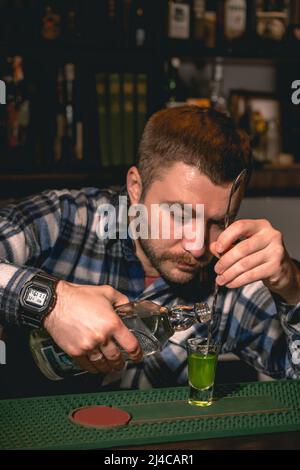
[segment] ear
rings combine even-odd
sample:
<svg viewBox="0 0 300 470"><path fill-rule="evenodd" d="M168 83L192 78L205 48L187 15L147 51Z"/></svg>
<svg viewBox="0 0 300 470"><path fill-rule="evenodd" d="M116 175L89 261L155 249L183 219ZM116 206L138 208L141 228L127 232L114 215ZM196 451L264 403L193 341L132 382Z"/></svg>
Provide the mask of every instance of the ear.
<svg viewBox="0 0 300 470"><path fill-rule="evenodd" d="M142 183L140 175L138 169L134 166L128 170L127 177L127 189L131 204L135 204L139 203L142 193Z"/></svg>

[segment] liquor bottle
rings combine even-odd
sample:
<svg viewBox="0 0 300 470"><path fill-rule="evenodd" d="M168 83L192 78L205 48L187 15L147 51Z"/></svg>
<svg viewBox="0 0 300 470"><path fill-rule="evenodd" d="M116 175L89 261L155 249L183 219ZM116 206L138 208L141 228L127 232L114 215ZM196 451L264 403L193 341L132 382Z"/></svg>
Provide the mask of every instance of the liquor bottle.
<svg viewBox="0 0 300 470"><path fill-rule="evenodd" d="M204 37L205 47L212 49L216 48L217 44L217 38L218 34L217 27L217 18L218 6L216 0L206 0L205 10L204 17L204 26L205 32Z"/></svg>
<svg viewBox="0 0 300 470"><path fill-rule="evenodd" d="M109 131L110 153L110 165L116 166L120 166L124 164L123 157L123 152L124 150L122 140L122 115L121 74L113 73L109 75L109 85L108 89L109 93Z"/></svg>
<svg viewBox="0 0 300 470"><path fill-rule="evenodd" d="M210 84L210 100L212 108L220 112L227 114L228 112L227 105L227 101L224 92L224 83L223 79L224 71L223 62L221 58L217 58L214 65L213 70L213 78Z"/></svg>
<svg viewBox="0 0 300 470"><path fill-rule="evenodd" d="M190 36L190 23L191 11L190 2L187 0L169 0L168 19L168 37L172 39L189 40Z"/></svg>
<svg viewBox="0 0 300 470"><path fill-rule="evenodd" d="M146 122L147 118L147 108L148 86L148 82L147 75L142 73L138 73L136 79L136 113L137 111L136 118L136 138L135 144L134 155L136 155L138 149L138 145L145 127Z"/></svg>
<svg viewBox="0 0 300 470"><path fill-rule="evenodd" d="M186 330L196 323L207 323L211 321L211 311L206 303L197 303L193 306L185 306L177 305L171 308L163 307L147 300L127 303L116 308L116 312L120 317L128 329L135 335L139 342L145 356L151 355L163 349L170 337L177 331L181 331ZM71 376L79 375L87 372L80 369L67 354L58 347L44 329L36 329L31 332L29 342L31 351L34 359L43 374L50 380L59 380ZM126 354L123 353L126 359Z"/></svg>
<svg viewBox="0 0 300 470"><path fill-rule="evenodd" d="M274 164L278 163L280 152L281 154L281 141L280 128L277 120L274 118L267 122L266 147L266 161L270 163Z"/></svg>
<svg viewBox="0 0 300 470"><path fill-rule="evenodd" d="M64 149L63 149L65 134L66 136L66 118L64 110L64 76L63 69L59 68L57 76L56 89L57 104L56 117L56 132L54 142L54 160L58 162L62 160L63 156Z"/></svg>
<svg viewBox="0 0 300 470"><path fill-rule="evenodd" d="M110 154L110 124L108 118L108 97L109 95L108 90L108 86L106 74L100 73L96 75L96 91L98 107L98 131L99 147L101 159L101 164L103 167L107 167L111 165Z"/></svg>
<svg viewBox="0 0 300 470"><path fill-rule="evenodd" d="M16 56L8 58L8 74L6 78L7 82L7 104L6 108L7 114L7 144L9 148L18 148L23 147L28 143L31 112L31 105L26 84L24 77L24 73L23 58L20 56Z"/></svg>
<svg viewBox="0 0 300 470"><path fill-rule="evenodd" d="M285 35L287 29L288 17L288 4L287 0L257 0L257 33L262 39L270 41L275 42L281 41Z"/></svg>
<svg viewBox="0 0 300 470"><path fill-rule="evenodd" d="M82 121L78 115L77 109L78 105L78 101L75 88L75 65L72 63L68 63L64 65L65 88L65 103L64 110L66 122L65 147L65 153L68 160L83 160L83 125Z"/></svg>
<svg viewBox="0 0 300 470"><path fill-rule="evenodd" d="M291 0L290 9L290 17L289 24L286 35L285 42L287 42L287 45L293 48L298 47L299 47L300 41L300 1L298 0Z"/></svg>
<svg viewBox="0 0 300 470"><path fill-rule="evenodd" d="M81 14L79 2L78 0L69 0L66 2L66 6L64 14L64 39L68 42L74 42L78 41L81 37L80 18L80 14Z"/></svg>
<svg viewBox="0 0 300 470"><path fill-rule="evenodd" d="M50 0L45 2L42 15L42 25L41 34L43 39L52 41L57 39L61 36L62 22L61 14L60 9L58 3L53 0Z"/></svg>
<svg viewBox="0 0 300 470"><path fill-rule="evenodd" d="M173 56L166 64L166 74L167 78L166 93L166 107L170 108L178 106L185 104L185 100L181 81L179 75L179 70L181 62L179 58Z"/></svg>
<svg viewBox="0 0 300 470"><path fill-rule="evenodd" d="M102 32L101 39L103 43L108 47L123 47L122 14L122 2L118 0L103 0L97 3L104 5L104 18L102 18Z"/></svg>
<svg viewBox="0 0 300 470"><path fill-rule="evenodd" d="M140 48L145 47L148 41L148 31L146 13L147 15L146 8L146 4L145 0L132 0L131 8L130 21L130 29L129 27L130 35L130 45L134 48Z"/></svg>
<svg viewBox="0 0 300 470"><path fill-rule="evenodd" d="M193 0L192 23L192 36L194 40L204 44L205 42L205 10L206 4L205 0Z"/></svg>
<svg viewBox="0 0 300 470"><path fill-rule="evenodd" d="M227 42L230 42L241 39L245 35L247 22L246 23L247 11L247 7L246 0L224 0L224 20L223 22L224 28L223 32L224 38Z"/></svg>

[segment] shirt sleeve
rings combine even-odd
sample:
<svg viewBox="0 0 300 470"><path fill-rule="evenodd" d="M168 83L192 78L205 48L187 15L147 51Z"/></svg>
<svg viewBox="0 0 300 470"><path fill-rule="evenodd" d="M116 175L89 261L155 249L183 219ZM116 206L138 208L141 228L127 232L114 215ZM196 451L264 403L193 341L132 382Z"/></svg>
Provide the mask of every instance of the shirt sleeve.
<svg viewBox="0 0 300 470"><path fill-rule="evenodd" d="M300 303L293 305L288 304L284 302L280 299L275 297L274 299L283 330L286 336L287 342L287 352L285 376L289 378L300 378Z"/></svg>
<svg viewBox="0 0 300 470"><path fill-rule="evenodd" d="M58 191L47 191L35 196L26 198L15 204L11 204L0 209L0 322L20 324L18 298L23 285L37 273L42 271L38 267L42 258L48 253L58 237L61 217L61 203Z"/></svg>
<svg viewBox="0 0 300 470"><path fill-rule="evenodd" d="M283 303L264 286L262 281L242 288L232 307L227 343L233 345L229 349L257 370L274 378L300 378L300 304L292 306Z"/></svg>

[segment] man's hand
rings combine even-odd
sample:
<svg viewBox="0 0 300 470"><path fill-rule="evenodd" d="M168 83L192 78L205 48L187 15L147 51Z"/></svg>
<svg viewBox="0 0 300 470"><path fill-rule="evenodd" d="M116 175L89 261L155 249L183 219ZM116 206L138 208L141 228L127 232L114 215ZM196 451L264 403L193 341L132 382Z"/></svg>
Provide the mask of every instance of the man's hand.
<svg viewBox="0 0 300 470"><path fill-rule="evenodd" d="M126 352L131 360L138 362L142 357L141 348L136 338L126 327L112 307L129 302L127 297L109 286L83 286L61 281L57 284L57 302L54 309L45 319L44 326L57 344L62 349L78 363L81 368L93 373L101 372L108 373L114 370L121 370L124 366L124 359L116 343Z"/></svg>
<svg viewBox="0 0 300 470"><path fill-rule="evenodd" d="M216 264L215 269L217 274L216 281L218 285L225 285L229 288L237 288L261 279L266 286L273 292L281 297L287 303L294 304L300 302L300 272L289 256L285 248L281 232L273 228L271 224L266 220L240 220L233 223L219 236L218 240L210 245L211 252L220 259Z"/></svg>

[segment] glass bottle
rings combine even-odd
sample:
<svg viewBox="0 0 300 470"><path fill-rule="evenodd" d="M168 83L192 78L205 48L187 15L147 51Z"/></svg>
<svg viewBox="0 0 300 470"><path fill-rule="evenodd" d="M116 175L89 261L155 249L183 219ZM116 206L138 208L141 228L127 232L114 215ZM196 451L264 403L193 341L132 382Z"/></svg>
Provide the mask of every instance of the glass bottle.
<svg viewBox="0 0 300 470"><path fill-rule="evenodd" d="M145 357L153 354L163 349L169 339L175 332L186 330L196 323L208 323L211 319L211 312L209 306L205 303L197 303L192 306L177 305L171 308L163 307L150 301L144 300L127 303L116 308L116 312L120 317L128 329L135 335L139 342L143 351ZM43 374L50 380L58 380L86 373L86 371L81 370L66 353L57 346L49 334L43 329L36 329L31 332L29 342L31 351L34 359ZM126 360L126 352L123 351Z"/></svg>
<svg viewBox="0 0 300 470"><path fill-rule="evenodd" d="M291 0L290 5L290 10L289 25L287 30L286 37L287 47L297 48L299 47L300 37L300 4L299 0Z"/></svg>
<svg viewBox="0 0 300 470"><path fill-rule="evenodd" d="M230 42L234 40L239 39L245 34L246 30L246 19L247 7L246 0L225 0L224 5L224 32L225 40Z"/></svg>
<svg viewBox="0 0 300 470"><path fill-rule="evenodd" d="M217 57L213 69L213 77L210 84L210 100L212 108L216 110L228 115L227 102L224 91L224 69L223 62L222 58Z"/></svg>

